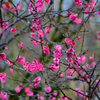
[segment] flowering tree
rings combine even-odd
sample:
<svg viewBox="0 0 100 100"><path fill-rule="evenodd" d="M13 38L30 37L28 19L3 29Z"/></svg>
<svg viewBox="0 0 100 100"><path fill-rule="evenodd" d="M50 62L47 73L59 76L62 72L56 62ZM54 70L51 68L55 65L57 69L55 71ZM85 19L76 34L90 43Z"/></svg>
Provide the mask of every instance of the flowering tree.
<svg viewBox="0 0 100 100"><path fill-rule="evenodd" d="M60 5L58 11L54 11L53 8L54 4L54 0L24 0L24 2L20 2L16 4L11 0L1 0L0 3L0 51L1 49L0 56L0 67L1 65L0 74L0 97L4 100L94 100L96 96L96 99L100 100L100 93L99 89L100 81L99 66L100 60L94 61L94 53L88 55L89 50L84 50L85 34L90 32L89 31L86 26L90 25L90 21L91 17L95 17L95 15L100 15L100 9L97 9L97 5L99 4L99 0L73 0L73 3L71 7L65 10L61 10L61 5L63 0L60 0ZM80 44L81 48L77 53L77 45ZM14 58L9 54L14 51L15 53ZM100 40L100 32L98 32L97 40ZM72 82L74 85L73 87Z"/></svg>

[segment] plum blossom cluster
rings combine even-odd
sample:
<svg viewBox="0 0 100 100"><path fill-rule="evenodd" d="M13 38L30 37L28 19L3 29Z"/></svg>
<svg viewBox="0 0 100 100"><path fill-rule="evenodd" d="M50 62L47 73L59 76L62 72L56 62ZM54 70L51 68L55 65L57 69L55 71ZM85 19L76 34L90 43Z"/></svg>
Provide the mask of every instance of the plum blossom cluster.
<svg viewBox="0 0 100 100"><path fill-rule="evenodd" d="M23 65L23 69L24 67L27 71L28 70L32 72L35 72L36 70L43 71L45 70L43 65L41 64L39 60L35 59L34 59L31 65L29 62L24 62Z"/></svg>
<svg viewBox="0 0 100 100"><path fill-rule="evenodd" d="M33 78L33 82L32 86L35 88L38 86L41 80L41 77L39 76L37 77L34 79Z"/></svg>
<svg viewBox="0 0 100 100"><path fill-rule="evenodd" d="M7 93L1 91L0 96L2 99L3 100L8 100L7 97Z"/></svg>
<svg viewBox="0 0 100 100"><path fill-rule="evenodd" d="M95 4L95 0L91 0L88 4L87 1L85 4L87 7L84 11L85 14L88 14L90 10L94 8Z"/></svg>
<svg viewBox="0 0 100 100"><path fill-rule="evenodd" d="M62 54L61 53L62 48L61 45L56 44L54 47L55 49L54 53L53 51L54 55L52 55L56 58L60 58Z"/></svg>
<svg viewBox="0 0 100 100"><path fill-rule="evenodd" d="M25 62L25 57L21 57L20 55L17 56L18 62L19 63L21 64Z"/></svg>
<svg viewBox="0 0 100 100"><path fill-rule="evenodd" d="M20 82L19 86L15 87L15 92L18 93L21 91L21 87L24 85L21 83Z"/></svg>
<svg viewBox="0 0 100 100"><path fill-rule="evenodd" d="M38 44L44 43L44 40L43 39L39 40L41 39L37 40L34 38L36 38L36 34L35 31L37 31L37 36L41 38L44 38L44 34L43 30L39 29L41 28L42 20L43 19L38 19L40 18L36 19L33 19L32 21L33 25L31 27L32 33L31 31L30 36L33 38L31 40L34 45L36 46Z"/></svg>
<svg viewBox="0 0 100 100"><path fill-rule="evenodd" d="M38 93L40 94L37 94L37 99L40 100L44 100L44 96L43 98L42 93Z"/></svg>
<svg viewBox="0 0 100 100"><path fill-rule="evenodd" d="M75 3L77 7L83 6L82 5L82 1L80 0L74 0Z"/></svg>
<svg viewBox="0 0 100 100"><path fill-rule="evenodd" d="M27 93L27 96L33 96L34 94L32 91L31 92L29 87L25 87L24 90L25 93Z"/></svg>
<svg viewBox="0 0 100 100"><path fill-rule="evenodd" d="M47 84L44 88L46 92L50 93L52 90L50 86L48 85Z"/></svg>
<svg viewBox="0 0 100 100"><path fill-rule="evenodd" d="M87 98L83 95L81 94L83 94L87 95L88 93L83 92L78 88L74 89L80 93L76 93L76 94L84 99L85 99ZM92 100L94 99L89 99Z"/></svg>
<svg viewBox="0 0 100 100"><path fill-rule="evenodd" d="M4 53L0 53L0 59L5 60L6 58L6 54Z"/></svg>
<svg viewBox="0 0 100 100"><path fill-rule="evenodd" d="M37 88L37 87L39 84L41 80L41 77L39 76L33 79L33 84L30 84L29 87L25 87L24 90L25 93L27 93L27 96L33 96L34 95L33 91L30 90L33 88Z"/></svg>
<svg viewBox="0 0 100 100"><path fill-rule="evenodd" d="M43 46L43 50L45 54L49 54L49 47L47 46Z"/></svg>
<svg viewBox="0 0 100 100"><path fill-rule="evenodd" d="M4 28L6 28L10 25L9 24L8 22L4 22L3 25Z"/></svg>
<svg viewBox="0 0 100 100"><path fill-rule="evenodd" d="M7 60L8 66L12 66L14 64L9 60Z"/></svg>
<svg viewBox="0 0 100 100"><path fill-rule="evenodd" d="M3 73L0 73L0 77L1 83L5 84L6 73L5 72L1 72Z"/></svg>
<svg viewBox="0 0 100 100"><path fill-rule="evenodd" d="M93 54L89 56L89 58L90 62L87 62L86 65L88 68L94 68L95 67L97 63L94 59Z"/></svg>
<svg viewBox="0 0 100 100"><path fill-rule="evenodd" d="M21 6L20 3L17 3L17 6L13 8L14 13L15 12L19 12L17 11L19 10Z"/></svg>
<svg viewBox="0 0 100 100"><path fill-rule="evenodd" d="M27 93L27 96L33 96L34 94L32 91L31 92L29 87L25 87L24 90L25 93Z"/></svg>
<svg viewBox="0 0 100 100"><path fill-rule="evenodd" d="M75 46L76 44L76 42L75 41L70 39L71 38L65 38L65 41L66 43L72 45L70 46Z"/></svg>
<svg viewBox="0 0 100 100"><path fill-rule="evenodd" d="M79 24L83 21L79 18L77 18L78 14L75 14L70 12L69 14L68 12L69 19L74 21L76 24Z"/></svg>
<svg viewBox="0 0 100 100"><path fill-rule="evenodd" d="M5 11L5 9L8 10L12 8L10 7L12 7L10 2L9 1L5 2L2 6L2 7Z"/></svg>
<svg viewBox="0 0 100 100"><path fill-rule="evenodd" d="M32 7L33 1L30 1L29 6L30 6L30 10L33 14L33 16L35 16L34 12L35 13L34 11L41 12L41 10L45 3L47 3L51 0L46 0L43 2L42 0L38 0L35 2L36 6Z"/></svg>
<svg viewBox="0 0 100 100"><path fill-rule="evenodd" d="M54 47L55 51L53 51L53 58L54 56L53 63L55 64L50 64L49 69L53 70L57 70L59 67L59 62L60 62L59 58L60 58L62 54L61 55L62 46L58 44L57 43Z"/></svg>
<svg viewBox="0 0 100 100"><path fill-rule="evenodd" d="M41 80L41 77L39 76L33 79L33 83L28 86L30 87L26 87L25 86L24 91L27 95L28 96L33 96L34 94L34 92L30 90L32 90L32 88L37 88L37 87L39 84ZM19 86L15 87L15 91L16 93L20 93L21 91L21 87L24 85L21 83L20 82Z"/></svg>

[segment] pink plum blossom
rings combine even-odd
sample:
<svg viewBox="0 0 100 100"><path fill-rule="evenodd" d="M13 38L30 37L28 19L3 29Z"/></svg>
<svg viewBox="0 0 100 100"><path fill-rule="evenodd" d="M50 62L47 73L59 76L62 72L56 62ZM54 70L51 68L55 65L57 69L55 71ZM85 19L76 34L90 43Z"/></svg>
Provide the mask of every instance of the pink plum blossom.
<svg viewBox="0 0 100 100"><path fill-rule="evenodd" d="M0 77L1 83L5 84L5 81L6 73L2 72L1 74L0 72Z"/></svg>
<svg viewBox="0 0 100 100"><path fill-rule="evenodd" d="M97 79L96 82L97 84L99 81L99 87L100 85L100 81Z"/></svg>
<svg viewBox="0 0 100 100"><path fill-rule="evenodd" d="M79 63L85 61L86 59L85 55L81 55L80 57L77 57L77 60Z"/></svg>
<svg viewBox="0 0 100 100"><path fill-rule="evenodd" d="M95 58L92 56L90 56L89 59L92 60Z"/></svg>
<svg viewBox="0 0 100 100"><path fill-rule="evenodd" d="M13 73L13 69L11 68L10 67L10 72Z"/></svg>
<svg viewBox="0 0 100 100"><path fill-rule="evenodd" d="M41 24L42 24L42 19L38 18L37 20L36 18L36 23Z"/></svg>
<svg viewBox="0 0 100 100"><path fill-rule="evenodd" d="M17 11L19 10L21 6L20 3L17 3L17 6L13 8L14 13L15 12L19 12Z"/></svg>
<svg viewBox="0 0 100 100"><path fill-rule="evenodd" d="M13 65L11 61L9 60L7 60L8 66L12 66Z"/></svg>
<svg viewBox="0 0 100 100"><path fill-rule="evenodd" d="M81 94L79 94L83 92L78 88L74 89L77 91L76 94L81 97L84 95ZM77 93L79 92L81 92L80 93Z"/></svg>
<svg viewBox="0 0 100 100"><path fill-rule="evenodd" d="M17 59L18 57L18 63L23 64L21 63L25 62L25 57L18 56Z"/></svg>
<svg viewBox="0 0 100 100"><path fill-rule="evenodd" d="M51 0L44 0L44 2L49 2Z"/></svg>
<svg viewBox="0 0 100 100"><path fill-rule="evenodd" d="M40 64L40 61L38 59L34 59L32 63L34 64L35 62L36 65Z"/></svg>
<svg viewBox="0 0 100 100"><path fill-rule="evenodd" d="M61 50L60 51L62 50L62 46L57 44L53 47L57 50Z"/></svg>
<svg viewBox="0 0 100 100"><path fill-rule="evenodd" d="M22 87L23 85L23 83L20 83L19 86Z"/></svg>
<svg viewBox="0 0 100 100"><path fill-rule="evenodd" d="M2 84L5 84L5 79L4 77L1 81Z"/></svg>
<svg viewBox="0 0 100 100"><path fill-rule="evenodd" d="M6 96L7 98L7 93L6 92L2 92L1 90L0 96L3 100L7 100L7 99Z"/></svg>
<svg viewBox="0 0 100 100"><path fill-rule="evenodd" d="M65 38L65 42L68 44L71 44L72 40L71 42L70 38Z"/></svg>
<svg viewBox="0 0 100 100"><path fill-rule="evenodd" d="M61 55L61 51L57 50L56 49L53 53L55 54L53 56L56 58L60 58L62 54Z"/></svg>
<svg viewBox="0 0 100 100"><path fill-rule="evenodd" d="M24 90L25 93L27 93L31 90L30 89L29 87L25 87Z"/></svg>
<svg viewBox="0 0 100 100"><path fill-rule="evenodd" d="M56 90L54 90L53 93L54 96L58 96L56 95L58 94Z"/></svg>
<svg viewBox="0 0 100 100"><path fill-rule="evenodd" d="M90 9L93 9L95 5L95 2L90 2L88 5L89 10Z"/></svg>
<svg viewBox="0 0 100 100"><path fill-rule="evenodd" d="M66 76L67 78L72 79L72 76Z"/></svg>
<svg viewBox="0 0 100 100"><path fill-rule="evenodd" d="M50 64L49 69L54 70L55 70L55 64Z"/></svg>
<svg viewBox="0 0 100 100"><path fill-rule="evenodd" d="M46 92L50 93L52 90L50 86L48 85L46 85L44 89Z"/></svg>
<svg viewBox="0 0 100 100"><path fill-rule="evenodd" d="M8 10L12 8L10 7L12 7L10 2L6 1L8 2L4 2L6 3L2 5L2 7L5 11L5 9Z"/></svg>
<svg viewBox="0 0 100 100"><path fill-rule="evenodd" d="M90 68L91 68L91 65L87 63L86 66Z"/></svg>
<svg viewBox="0 0 100 100"><path fill-rule="evenodd" d="M98 13L99 16L100 14L100 10L96 13Z"/></svg>
<svg viewBox="0 0 100 100"><path fill-rule="evenodd" d="M88 14L89 10L87 7L84 11L85 14Z"/></svg>
<svg viewBox="0 0 100 100"><path fill-rule="evenodd" d="M34 33L35 30L34 27L32 25L31 29Z"/></svg>
<svg viewBox="0 0 100 100"><path fill-rule="evenodd" d="M23 65L23 66L27 71L29 69L30 63L28 62L24 62Z"/></svg>
<svg viewBox="0 0 100 100"><path fill-rule="evenodd" d="M43 38L44 36L44 34L42 30L38 30L37 32L38 36Z"/></svg>
<svg viewBox="0 0 100 100"><path fill-rule="evenodd" d="M6 58L6 54L4 53L0 53L0 59L5 60Z"/></svg>
<svg viewBox="0 0 100 100"><path fill-rule="evenodd" d="M71 43L72 46L75 46L76 44L75 40L74 42L73 40Z"/></svg>
<svg viewBox="0 0 100 100"><path fill-rule="evenodd" d="M41 77L39 76L35 78L34 77L33 82L37 82L41 81Z"/></svg>
<svg viewBox="0 0 100 100"><path fill-rule="evenodd" d="M83 6L82 5L82 1L80 0L74 0L75 3L77 7Z"/></svg>
<svg viewBox="0 0 100 100"><path fill-rule="evenodd" d="M60 75L60 77L63 77L65 73L63 71Z"/></svg>
<svg viewBox="0 0 100 100"><path fill-rule="evenodd" d="M49 31L49 27L46 27L45 29L45 33L48 33Z"/></svg>
<svg viewBox="0 0 100 100"><path fill-rule="evenodd" d="M81 38L81 36L78 36L78 40L82 39Z"/></svg>
<svg viewBox="0 0 100 100"><path fill-rule="evenodd" d="M73 74L74 70L73 72L73 69L69 69L71 68L67 69L67 73L69 74Z"/></svg>
<svg viewBox="0 0 100 100"><path fill-rule="evenodd" d="M31 37L35 38L34 37L36 36L35 33L30 33Z"/></svg>
<svg viewBox="0 0 100 100"><path fill-rule="evenodd" d="M100 30L98 33L98 36L100 36Z"/></svg>
<svg viewBox="0 0 100 100"><path fill-rule="evenodd" d="M41 96L36 97L39 99L37 100L44 100L44 98L45 97Z"/></svg>
<svg viewBox="0 0 100 100"><path fill-rule="evenodd" d="M3 22L3 27L6 28L10 25L8 24L10 23L6 22L4 24Z"/></svg>
<svg viewBox="0 0 100 100"><path fill-rule="evenodd" d="M73 52L74 52L76 51L72 48L70 48L66 50L66 53Z"/></svg>
<svg viewBox="0 0 100 100"><path fill-rule="evenodd" d="M88 3L86 1L85 6L88 6Z"/></svg>
<svg viewBox="0 0 100 100"><path fill-rule="evenodd" d="M42 7L44 6L44 2L41 0L37 0L36 2L36 6L41 8Z"/></svg>
<svg viewBox="0 0 100 100"><path fill-rule="evenodd" d="M6 51L7 49L8 51L8 46L7 45L4 47Z"/></svg>
<svg viewBox="0 0 100 100"><path fill-rule="evenodd" d="M18 85L15 89L15 92L18 93L21 91L21 87L19 86Z"/></svg>
<svg viewBox="0 0 100 100"><path fill-rule="evenodd" d="M33 96L35 94L31 91L29 91L28 93L27 91L27 96Z"/></svg>
<svg viewBox="0 0 100 100"><path fill-rule="evenodd" d="M41 77L39 76L37 77L33 80L34 84L33 82L33 87L36 88L40 82L41 81Z"/></svg>
<svg viewBox="0 0 100 100"><path fill-rule="evenodd" d="M91 64L92 67L95 67L97 63L98 62L93 61Z"/></svg>
<svg viewBox="0 0 100 100"><path fill-rule="evenodd" d="M15 33L17 31L16 28L12 27L11 29L12 30L10 31Z"/></svg>
<svg viewBox="0 0 100 100"><path fill-rule="evenodd" d="M39 24L35 23L34 23L32 27L36 29L40 29L41 27Z"/></svg>
<svg viewBox="0 0 100 100"><path fill-rule="evenodd" d="M19 44L18 42L18 47L21 48L22 48L24 44L21 42Z"/></svg>
<svg viewBox="0 0 100 100"><path fill-rule="evenodd" d="M37 44L37 42L33 40L32 39L32 43L34 44L35 47Z"/></svg>
<svg viewBox="0 0 100 100"><path fill-rule="evenodd" d="M60 61L58 58L54 58L53 61L55 64L59 64L59 60Z"/></svg>
<svg viewBox="0 0 100 100"><path fill-rule="evenodd" d="M37 12L41 12L42 11L40 7L37 7Z"/></svg>
<svg viewBox="0 0 100 100"><path fill-rule="evenodd" d="M100 37L98 37L97 38L100 42Z"/></svg>
<svg viewBox="0 0 100 100"><path fill-rule="evenodd" d="M49 54L49 47L47 46L43 46L43 50L45 54Z"/></svg>
<svg viewBox="0 0 100 100"><path fill-rule="evenodd" d="M95 14L92 14L93 17L95 17Z"/></svg>
<svg viewBox="0 0 100 100"><path fill-rule="evenodd" d="M68 58L68 61L73 64L74 64L74 60L72 58Z"/></svg>
<svg viewBox="0 0 100 100"><path fill-rule="evenodd" d="M49 69L53 70L57 70L59 67L59 65L55 64L50 64Z"/></svg>
<svg viewBox="0 0 100 100"><path fill-rule="evenodd" d="M77 14L71 13L67 14L69 15L69 19L71 20L75 20L75 18L79 15Z"/></svg>
<svg viewBox="0 0 100 100"><path fill-rule="evenodd" d="M44 66L42 64L38 64L37 67L38 70L40 71L44 71Z"/></svg>
<svg viewBox="0 0 100 100"><path fill-rule="evenodd" d="M74 22L76 22L76 24L79 24L83 21L81 19L75 18Z"/></svg>
<svg viewBox="0 0 100 100"><path fill-rule="evenodd" d="M29 66L29 70L32 72L35 72L37 68L36 69L36 64L32 64Z"/></svg>

